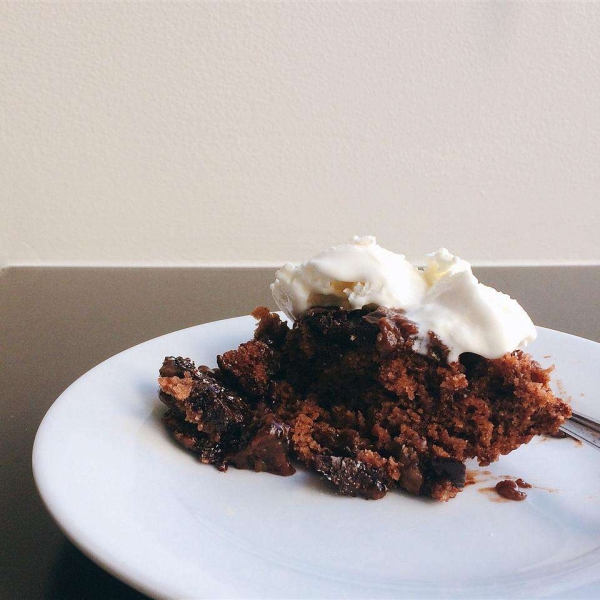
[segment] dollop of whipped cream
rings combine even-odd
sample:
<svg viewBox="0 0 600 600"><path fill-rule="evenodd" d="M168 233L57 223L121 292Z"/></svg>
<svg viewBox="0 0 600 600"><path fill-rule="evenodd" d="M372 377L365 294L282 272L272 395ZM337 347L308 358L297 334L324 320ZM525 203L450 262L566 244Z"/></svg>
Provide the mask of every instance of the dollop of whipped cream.
<svg viewBox="0 0 600 600"><path fill-rule="evenodd" d="M403 255L397 254L380 247L373 236L355 237L348 244L338 245L321 252L298 266L287 263L277 271L275 281L271 286L274 299L283 312L291 319L296 319L313 306L334 306L349 309L356 309L371 305L404 310L406 317L417 324L419 331L415 338L414 349L422 354L427 352L429 331L433 332L449 349L448 361L456 361L463 352L470 352L492 359L525 346L536 338L536 329L528 315L515 299L479 282L472 272L471 265L443 248L427 256L427 265L423 271L410 264Z"/></svg>

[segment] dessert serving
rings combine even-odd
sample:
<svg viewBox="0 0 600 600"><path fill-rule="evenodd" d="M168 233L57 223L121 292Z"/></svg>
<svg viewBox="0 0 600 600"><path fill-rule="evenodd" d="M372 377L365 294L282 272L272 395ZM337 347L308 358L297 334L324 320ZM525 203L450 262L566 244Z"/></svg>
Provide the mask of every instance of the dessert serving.
<svg viewBox="0 0 600 600"><path fill-rule="evenodd" d="M478 282L469 264L443 249L428 256L425 269L414 268L404 257L381 248L371 236L328 249L298 266L286 264L278 271L271 291L277 304L289 319L289 323L262 306L252 312L258 322L253 339L217 357L218 368L195 365L189 358L167 357L159 372L160 398L169 408L164 417L166 427L180 444L197 455L202 462L226 470L228 466L292 476L298 463L328 479L342 494L378 499L394 488L440 500L452 499L465 486L465 460L473 458L485 466L541 434L554 434L571 413L568 405L551 393L549 373L522 350L537 336L532 320L515 300Z"/></svg>

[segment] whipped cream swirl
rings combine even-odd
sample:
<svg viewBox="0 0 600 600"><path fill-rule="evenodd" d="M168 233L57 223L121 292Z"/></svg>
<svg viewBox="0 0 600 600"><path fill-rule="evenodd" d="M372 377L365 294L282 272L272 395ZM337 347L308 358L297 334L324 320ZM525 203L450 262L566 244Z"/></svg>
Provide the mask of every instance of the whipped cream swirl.
<svg viewBox="0 0 600 600"><path fill-rule="evenodd" d="M470 352L492 359L525 346L536 338L536 329L528 315L515 299L490 287L481 284L473 274L469 263L451 254L444 248L426 256L427 265L423 271L410 264L403 255L393 253L379 246L373 236L355 237L347 244L338 245L321 252L298 266L288 263L276 272L276 280L271 286L274 299L283 312L293 320L314 306L333 306L351 309L374 305L403 310L407 318L416 323L419 329L414 346L416 352L427 353L428 332L432 331L449 349L448 361L456 361L463 352Z"/></svg>

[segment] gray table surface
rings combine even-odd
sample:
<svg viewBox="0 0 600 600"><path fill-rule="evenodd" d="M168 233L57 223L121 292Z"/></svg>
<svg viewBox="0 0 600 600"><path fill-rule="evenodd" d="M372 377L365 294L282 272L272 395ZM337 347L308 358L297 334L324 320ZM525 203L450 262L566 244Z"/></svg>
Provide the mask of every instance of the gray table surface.
<svg viewBox="0 0 600 600"><path fill-rule="evenodd" d="M259 303L273 307L268 286L273 277L273 269L229 268L160 269L156 268L11 268L0 271L0 424L0 598L32 599L49 598L74 599L139 598L143 597L94 565L67 540L45 511L36 491L31 472L31 451L35 433L48 407L71 382L101 361L133 345L165 333L204 322L246 314ZM600 266L563 267L490 267L475 270L481 281L512 295L527 309L536 324L600 341Z"/></svg>

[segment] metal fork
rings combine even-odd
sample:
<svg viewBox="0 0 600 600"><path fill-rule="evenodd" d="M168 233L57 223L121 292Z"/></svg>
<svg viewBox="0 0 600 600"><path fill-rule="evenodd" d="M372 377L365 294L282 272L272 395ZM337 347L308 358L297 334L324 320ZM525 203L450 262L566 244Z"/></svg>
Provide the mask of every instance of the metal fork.
<svg viewBox="0 0 600 600"><path fill-rule="evenodd" d="M594 419L572 410L572 417L566 421L560 428L561 431L574 438L592 446L600 451L600 423Z"/></svg>

